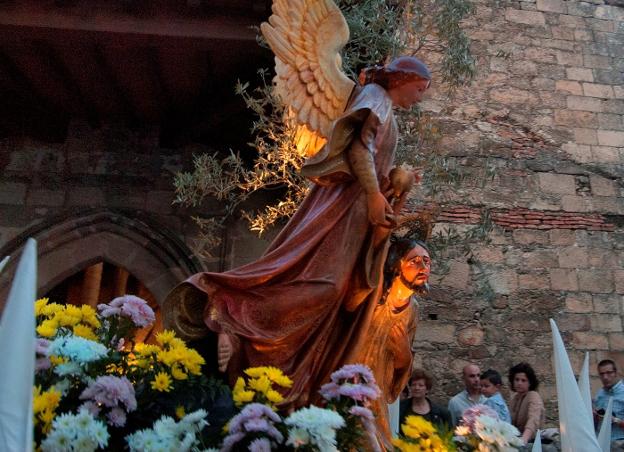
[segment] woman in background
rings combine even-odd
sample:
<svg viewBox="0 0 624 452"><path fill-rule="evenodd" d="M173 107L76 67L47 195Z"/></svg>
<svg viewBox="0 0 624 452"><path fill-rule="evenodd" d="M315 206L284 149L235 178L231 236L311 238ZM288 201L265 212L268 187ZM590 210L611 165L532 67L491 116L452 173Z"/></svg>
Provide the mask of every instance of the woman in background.
<svg viewBox="0 0 624 452"><path fill-rule="evenodd" d="M533 369L528 363L522 362L510 368L509 373L509 381L511 389L515 392L511 399L509 404L512 420L512 424L517 427L525 444L533 440L538 429L542 427L544 423L545 409L542 399L537 390L539 382Z"/></svg>

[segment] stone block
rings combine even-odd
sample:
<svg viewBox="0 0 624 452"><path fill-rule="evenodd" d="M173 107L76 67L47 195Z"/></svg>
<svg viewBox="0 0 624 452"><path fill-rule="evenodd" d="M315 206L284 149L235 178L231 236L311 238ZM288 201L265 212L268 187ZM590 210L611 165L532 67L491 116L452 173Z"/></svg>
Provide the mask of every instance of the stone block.
<svg viewBox="0 0 624 452"><path fill-rule="evenodd" d="M566 98L568 108L571 110L576 110L594 112L602 112L602 102L600 99L593 97L589 97L579 96L573 95Z"/></svg>
<svg viewBox="0 0 624 452"><path fill-rule="evenodd" d="M605 146L618 147L624 147L624 131L598 130L597 135L598 144Z"/></svg>
<svg viewBox="0 0 624 452"><path fill-rule="evenodd" d="M591 146L592 160L593 161L601 163L618 163L621 161L619 152L617 147L597 146Z"/></svg>
<svg viewBox="0 0 624 452"><path fill-rule="evenodd" d="M559 24L563 26L578 29L582 29L587 27L584 17L563 14L559 16Z"/></svg>
<svg viewBox="0 0 624 452"><path fill-rule="evenodd" d="M593 69L594 73L594 82L599 84L610 85L614 88L624 85L624 75L620 70L615 70ZM624 58L624 55L621 57Z"/></svg>
<svg viewBox="0 0 624 452"><path fill-rule="evenodd" d="M567 93L580 96L582 93L582 88L581 84L577 81L563 80L558 80L555 84L555 90L560 91Z"/></svg>
<svg viewBox="0 0 624 452"><path fill-rule="evenodd" d="M566 69L566 73L567 79L572 80L594 82L593 74L592 70L587 68L581 67L570 67ZM574 94L581 94L575 92Z"/></svg>
<svg viewBox="0 0 624 452"><path fill-rule="evenodd" d="M514 105L525 105L534 106L538 104L537 96L532 92L511 87L504 88L498 88L490 91L489 96L491 100L507 105L511 104Z"/></svg>
<svg viewBox="0 0 624 452"><path fill-rule="evenodd" d="M588 350L608 350L608 342L607 335L598 333L590 332L573 332L572 334L574 346L577 348Z"/></svg>
<svg viewBox="0 0 624 452"><path fill-rule="evenodd" d="M622 333L609 333L608 336L609 345L609 349L612 351L624 351L624 334Z"/></svg>
<svg viewBox="0 0 624 452"><path fill-rule="evenodd" d="M598 143L597 135L596 130L585 128L574 128L574 140L577 144L590 145L597 145Z"/></svg>
<svg viewBox="0 0 624 452"><path fill-rule="evenodd" d="M605 20L601 19L587 18L586 21L587 27L593 30L601 32L612 33L615 29L613 21Z"/></svg>
<svg viewBox="0 0 624 452"><path fill-rule="evenodd" d="M593 294L593 300L594 312L604 314L612 314L619 315L621 311L621 296L614 294Z"/></svg>
<svg viewBox="0 0 624 452"><path fill-rule="evenodd" d="M473 250L477 259L481 262L488 263L500 263L504 262L504 256L502 252L501 247L495 246L482 246L484 247L479 247Z"/></svg>
<svg viewBox="0 0 624 452"><path fill-rule="evenodd" d="M567 11L566 3L561 0L537 0L536 4L537 10L541 11L552 12L556 13L565 14Z"/></svg>
<svg viewBox="0 0 624 452"><path fill-rule="evenodd" d="M613 251L609 251L604 249L594 249L590 248L588 251L589 259L588 265L591 267L596 267L606 269L618 269L623 267L622 263L619 259L617 254Z"/></svg>
<svg viewBox="0 0 624 452"><path fill-rule="evenodd" d="M576 185L574 176L566 174L546 173L537 173L540 189L545 192L559 194L576 194Z"/></svg>
<svg viewBox="0 0 624 452"><path fill-rule="evenodd" d="M616 114L608 113L603 113L598 115L598 122L599 128L603 129L612 130L624 130L624 116Z"/></svg>
<svg viewBox="0 0 624 452"><path fill-rule="evenodd" d="M505 19L510 22L529 25L546 25L544 14L540 12L519 10L511 8L507 8L505 12Z"/></svg>
<svg viewBox="0 0 624 452"><path fill-rule="evenodd" d="M13 205L25 205L26 196L27 184L8 182L0 182L0 204Z"/></svg>
<svg viewBox="0 0 624 452"><path fill-rule="evenodd" d="M589 129L593 128L597 128L596 114L590 111L576 111L566 109L562 110L555 110L554 113L555 124L571 127L577 127Z"/></svg>
<svg viewBox="0 0 624 452"><path fill-rule="evenodd" d="M580 290L595 293L611 293L614 289L614 280L612 270L592 269L586 269L577 271L578 285Z"/></svg>
<svg viewBox="0 0 624 452"><path fill-rule="evenodd" d="M557 63L564 66L582 66L584 62L583 55L578 53L558 51L556 55Z"/></svg>
<svg viewBox="0 0 624 452"><path fill-rule="evenodd" d="M582 2L568 2L568 14L570 15L582 17L593 17L596 7L588 3Z"/></svg>
<svg viewBox="0 0 624 452"><path fill-rule="evenodd" d="M539 63L553 64L557 62L556 52L553 50L540 47L531 47L524 49L524 59L525 59Z"/></svg>
<svg viewBox="0 0 624 452"><path fill-rule="evenodd" d="M615 286L616 292L619 294L624 294L624 270L619 270L615 269L617 270L613 270L613 275Z"/></svg>
<svg viewBox="0 0 624 452"><path fill-rule="evenodd" d="M594 38L593 33L591 30L584 30L580 29L582 30L574 30L574 39L577 41L582 41L586 42L589 41L593 41Z"/></svg>
<svg viewBox="0 0 624 452"><path fill-rule="evenodd" d="M535 251L529 252L523 254L522 259L523 264L528 268L543 268L541 269L556 267L558 266L558 260L556 256L552 251L546 250L539 250Z"/></svg>
<svg viewBox="0 0 624 452"><path fill-rule="evenodd" d="M574 40L574 29L568 27L556 26L552 26L551 31L553 38L559 39L570 40Z"/></svg>
<svg viewBox="0 0 624 452"><path fill-rule="evenodd" d="M54 207L63 206L65 201L65 191L61 190L33 189L31 189L28 194L26 201L27 206L45 206Z"/></svg>
<svg viewBox="0 0 624 452"><path fill-rule="evenodd" d="M584 95L587 96L606 99L615 97L612 86L603 84L585 82L582 84L583 88Z"/></svg>
<svg viewBox="0 0 624 452"><path fill-rule="evenodd" d="M532 86L536 89L539 90L548 91L552 91L556 89L556 83L554 80L547 78L535 77L531 82Z"/></svg>
<svg viewBox="0 0 624 452"><path fill-rule="evenodd" d="M576 244L576 236L573 230L565 229L554 229L549 231L550 243L554 246L567 246Z"/></svg>
<svg viewBox="0 0 624 452"><path fill-rule="evenodd" d="M101 206L106 204L105 196L103 190L95 187L75 187L67 190L67 199L66 201L68 206Z"/></svg>
<svg viewBox="0 0 624 452"><path fill-rule="evenodd" d="M588 263L588 254L587 249L575 246L563 248L558 250L558 259L559 267L564 268L572 268L583 269L587 267Z"/></svg>
<svg viewBox="0 0 624 452"><path fill-rule="evenodd" d="M540 244L545 245L549 244L549 240L550 240L548 231L533 230L525 229L515 229L512 233L513 241L517 244L523 245L536 244Z"/></svg>
<svg viewBox="0 0 624 452"><path fill-rule="evenodd" d="M503 270L501 271L494 271L488 275L488 280L491 287L493 291L497 294L502 294L506 295L511 293L517 290L518 284L518 280L516 272L513 270Z"/></svg>
<svg viewBox="0 0 624 452"><path fill-rule="evenodd" d="M446 324L430 322L421 322L423 326L422 328L417 328L414 341L417 343L420 342L438 343L445 344L451 344L455 343L455 335L456 327L451 324ZM424 324L427 324L425 329Z"/></svg>
<svg viewBox="0 0 624 452"><path fill-rule="evenodd" d="M549 272L551 287L553 290L570 291L578 291L578 282L576 272L576 270L572 269L560 269L552 268Z"/></svg>
<svg viewBox="0 0 624 452"><path fill-rule="evenodd" d="M518 274L518 286L520 289L533 290L550 290L550 280L547 274L539 273L530 273L528 274Z"/></svg>
<svg viewBox="0 0 624 452"><path fill-rule="evenodd" d="M589 316L585 314L574 313L556 314L555 320L560 331L568 332L581 331L591 331L591 322Z"/></svg>
<svg viewBox="0 0 624 452"><path fill-rule="evenodd" d="M611 69L610 58L605 56L588 54L583 54L583 66L587 68Z"/></svg>
<svg viewBox="0 0 624 452"><path fill-rule="evenodd" d="M620 99L611 99L603 101L603 111L607 113L611 113L623 115L624 113L624 100Z"/></svg>
<svg viewBox="0 0 624 452"><path fill-rule="evenodd" d="M563 210L567 212L590 212L594 209L591 203L591 200L581 196L564 195L561 200L561 205Z"/></svg>
<svg viewBox="0 0 624 452"><path fill-rule="evenodd" d="M624 99L624 86L614 86L614 94L617 99Z"/></svg>
<svg viewBox="0 0 624 452"><path fill-rule="evenodd" d="M174 208L172 204L175 198L175 194L171 191L153 190L147 193L146 210L157 213L162 214L167 214L171 213Z"/></svg>
<svg viewBox="0 0 624 452"><path fill-rule="evenodd" d="M599 196L617 196L618 190L616 184L613 180L602 177L594 174L595 175L590 175L590 183L591 189L593 194Z"/></svg>
<svg viewBox="0 0 624 452"><path fill-rule="evenodd" d="M577 293L566 296L565 302L566 310L572 313L588 313L593 312L593 307L592 296L587 293Z"/></svg>
<svg viewBox="0 0 624 452"><path fill-rule="evenodd" d="M573 159L577 162L582 163L587 163L592 161L592 153L591 146L572 143L567 143L562 146L562 150L563 150Z"/></svg>
<svg viewBox="0 0 624 452"><path fill-rule="evenodd" d="M590 317L591 323L591 327L592 331L601 332L622 332L622 322L620 317L612 315L606 314L595 314Z"/></svg>

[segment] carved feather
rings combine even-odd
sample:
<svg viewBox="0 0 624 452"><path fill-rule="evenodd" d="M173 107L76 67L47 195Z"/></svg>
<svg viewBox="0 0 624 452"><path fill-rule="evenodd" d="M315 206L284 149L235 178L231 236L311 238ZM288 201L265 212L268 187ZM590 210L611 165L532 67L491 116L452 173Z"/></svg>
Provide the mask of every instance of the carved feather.
<svg viewBox="0 0 624 452"><path fill-rule="evenodd" d="M345 108L354 84L343 72L339 53L348 40L349 33L345 19L333 0L274 0L272 7L273 15L261 27L262 32L276 56L276 91L286 106L290 107L297 119L308 126L306 134L315 133L327 138L331 128L331 122L339 116Z"/></svg>

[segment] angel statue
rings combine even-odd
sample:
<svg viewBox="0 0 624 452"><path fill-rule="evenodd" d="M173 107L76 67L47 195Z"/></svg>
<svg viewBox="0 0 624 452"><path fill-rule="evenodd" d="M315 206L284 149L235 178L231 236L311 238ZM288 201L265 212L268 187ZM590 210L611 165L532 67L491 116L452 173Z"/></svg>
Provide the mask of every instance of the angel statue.
<svg viewBox="0 0 624 452"><path fill-rule="evenodd" d="M284 410L317 402L319 386L328 381L331 373L345 363L355 362L364 346L377 303L382 293L382 272L395 219L414 180L413 175L392 168L397 137L397 127L392 107L407 108L420 101L431 80L428 68L415 57L399 57L386 66L364 70L358 85L342 72L339 52L348 40L348 27L339 9L332 0L274 0L271 18L260 27L276 57L275 91L300 124L298 139L308 144L309 157L301 172L313 182L311 190L294 215L261 257L250 264L222 273L197 273L174 289L164 303L165 322L187 340L217 334L218 365L233 381L247 366L277 366L295 382L285 394Z"/></svg>

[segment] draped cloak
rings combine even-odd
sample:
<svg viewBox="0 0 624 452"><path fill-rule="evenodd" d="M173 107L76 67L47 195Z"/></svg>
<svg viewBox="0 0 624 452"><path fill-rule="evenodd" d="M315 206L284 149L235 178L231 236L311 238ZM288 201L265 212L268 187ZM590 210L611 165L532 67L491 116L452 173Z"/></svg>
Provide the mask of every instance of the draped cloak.
<svg viewBox="0 0 624 452"><path fill-rule="evenodd" d="M372 83L355 89L344 115L337 120L327 145L303 167L302 173L316 182L294 215L262 256L254 262L223 273L197 273L173 290L165 302L165 323L172 324L180 332L201 333L204 328L216 333L226 332L233 339L235 350L226 370L232 381L247 367L276 366L295 382L285 394L284 408L302 406L319 400L318 390L340 366L356 359L365 339L381 289L381 277L388 246L387 240L373 248L372 239L374 228L368 221L366 195L361 185L352 175L347 156L352 140L358 136L373 154L378 179L388 175L394 160L397 132L391 101L384 89ZM198 309L203 309L203 320L196 318Z"/></svg>

